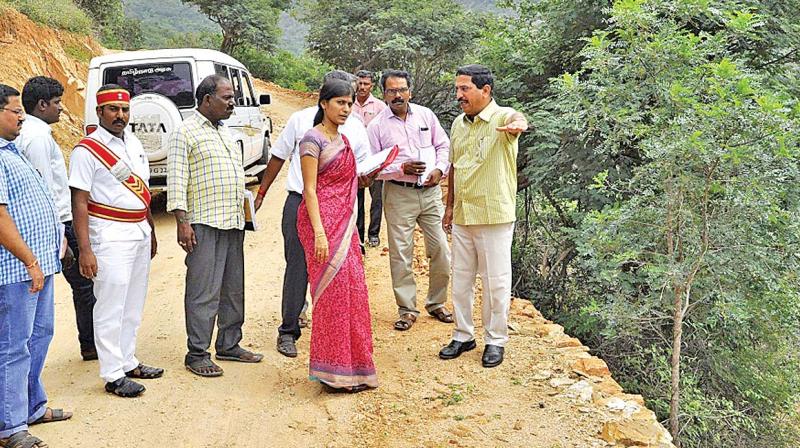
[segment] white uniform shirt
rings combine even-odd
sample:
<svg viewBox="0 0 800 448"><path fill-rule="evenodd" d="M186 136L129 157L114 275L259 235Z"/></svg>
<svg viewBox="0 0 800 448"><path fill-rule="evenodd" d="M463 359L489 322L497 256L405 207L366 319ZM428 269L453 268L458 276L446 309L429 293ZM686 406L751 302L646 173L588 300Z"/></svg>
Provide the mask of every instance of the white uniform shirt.
<svg viewBox="0 0 800 448"><path fill-rule="evenodd" d="M71 199L67 176L67 172L64 158L60 148L53 138L51 126L33 115L27 115L15 144L22 154L40 174L51 194L56 207L59 221L63 223L72 220L71 205Z"/></svg>
<svg viewBox="0 0 800 448"><path fill-rule="evenodd" d="M291 159L287 181L287 190L301 194L303 193L303 182L299 151L299 143L307 131L313 128L314 119L318 109L316 105L292 114L285 127L279 136L275 144L270 151L272 155L283 160ZM351 113L344 125L340 126L339 132L347 137L353 150L356 160L361 161L370 154L370 144L364 125L355 115Z"/></svg>
<svg viewBox="0 0 800 448"><path fill-rule="evenodd" d="M104 205L126 209L142 209L144 204L137 196L112 175L110 171L93 155L86 149L80 146L74 149L70 158L70 169L69 186L89 192L90 199ZM141 142L126 128L123 140L114 136L101 126L89 136L104 144L132 169L146 184L149 180L149 164ZM150 237L151 229L147 221L135 223L118 222L89 216L89 239L92 244L119 241L136 241Z"/></svg>

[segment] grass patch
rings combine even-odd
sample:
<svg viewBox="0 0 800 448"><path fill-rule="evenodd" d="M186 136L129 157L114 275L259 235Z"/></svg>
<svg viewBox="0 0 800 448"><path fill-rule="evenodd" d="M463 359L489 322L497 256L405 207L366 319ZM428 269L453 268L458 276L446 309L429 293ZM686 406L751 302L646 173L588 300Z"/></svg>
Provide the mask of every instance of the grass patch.
<svg viewBox="0 0 800 448"><path fill-rule="evenodd" d="M92 20L71 0L0 0L0 4L9 5L28 17L35 22L50 27L68 31L80 34L87 35L91 33L93 24Z"/></svg>
<svg viewBox="0 0 800 448"><path fill-rule="evenodd" d="M75 43L66 43L64 46L64 52L72 58L83 63L87 63L91 60L92 56L92 52L84 45L79 44Z"/></svg>
<svg viewBox="0 0 800 448"><path fill-rule="evenodd" d="M474 391L474 386L469 384L449 384L448 387L450 390L450 394L441 394L438 398L443 401L445 406L451 406L456 405L462 402L466 399L467 395Z"/></svg>

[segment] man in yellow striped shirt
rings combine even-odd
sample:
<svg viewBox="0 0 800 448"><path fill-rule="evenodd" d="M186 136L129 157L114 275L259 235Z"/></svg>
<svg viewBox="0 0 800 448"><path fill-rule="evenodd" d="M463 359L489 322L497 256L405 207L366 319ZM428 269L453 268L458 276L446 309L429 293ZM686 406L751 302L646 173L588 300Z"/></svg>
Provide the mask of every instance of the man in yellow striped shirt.
<svg viewBox="0 0 800 448"><path fill-rule="evenodd" d="M473 288L476 274L480 273L483 283L482 315L485 347L482 359L483 367L494 367L502 363L508 336L507 321L510 304L511 282L511 247L516 216L517 160L519 134L529 128L525 116L511 108L498 106L492 97L493 75L489 69L480 65L468 65L457 69L455 83L458 102L464 113L455 118L451 130L450 173L447 202L443 223L445 231L452 231L452 296L456 327L452 341L438 353L441 359L452 359L476 347L472 311L474 297Z"/></svg>

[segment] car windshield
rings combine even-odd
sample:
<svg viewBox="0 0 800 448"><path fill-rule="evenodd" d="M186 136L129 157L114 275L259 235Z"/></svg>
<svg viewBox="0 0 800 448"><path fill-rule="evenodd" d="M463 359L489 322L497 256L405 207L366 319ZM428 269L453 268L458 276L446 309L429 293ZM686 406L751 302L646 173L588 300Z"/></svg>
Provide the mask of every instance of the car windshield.
<svg viewBox="0 0 800 448"><path fill-rule="evenodd" d="M179 108L191 108L195 106L194 89L190 64L183 62L179 63L166 63L139 65L119 66L106 69L103 76L104 84L118 84L130 92L132 97L145 93L157 93L165 96L172 100Z"/></svg>

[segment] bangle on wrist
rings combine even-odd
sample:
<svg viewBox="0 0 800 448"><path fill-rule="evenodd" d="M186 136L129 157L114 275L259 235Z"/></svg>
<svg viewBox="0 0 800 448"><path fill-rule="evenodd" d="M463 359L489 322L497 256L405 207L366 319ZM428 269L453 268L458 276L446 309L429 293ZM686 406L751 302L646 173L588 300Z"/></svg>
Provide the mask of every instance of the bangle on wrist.
<svg viewBox="0 0 800 448"><path fill-rule="evenodd" d="M34 259L34 261L29 264L25 265L25 268L29 270L33 268L39 264L39 263L38 259Z"/></svg>
<svg viewBox="0 0 800 448"><path fill-rule="evenodd" d="M192 221L186 216L184 216L177 219L178 223L183 224L188 224Z"/></svg>
<svg viewBox="0 0 800 448"><path fill-rule="evenodd" d="M257 193L257 196L264 197L266 195L267 191L263 189L259 189Z"/></svg>

